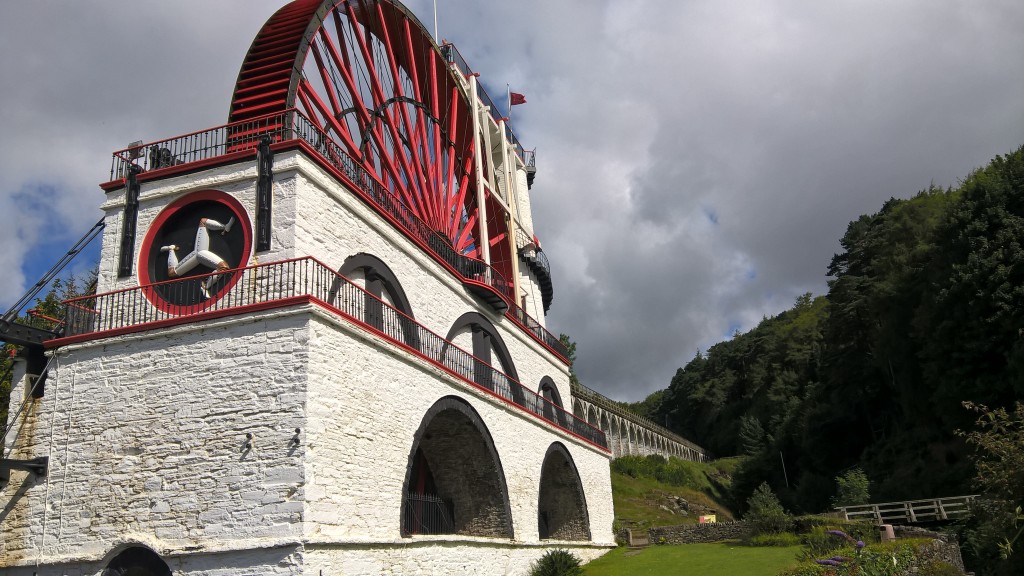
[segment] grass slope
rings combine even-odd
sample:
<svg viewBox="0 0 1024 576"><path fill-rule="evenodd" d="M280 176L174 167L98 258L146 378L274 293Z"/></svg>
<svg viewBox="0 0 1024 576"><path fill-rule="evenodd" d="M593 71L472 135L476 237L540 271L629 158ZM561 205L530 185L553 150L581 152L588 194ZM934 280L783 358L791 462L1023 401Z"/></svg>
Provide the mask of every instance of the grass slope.
<svg viewBox="0 0 1024 576"><path fill-rule="evenodd" d="M801 547L750 547L725 543L713 544L693 544L677 546L652 546L635 552L623 547L616 549L584 566L584 576L619 576L623 575L638 576L648 575L655 576L690 575L713 576L760 576L776 574L782 570L796 565Z"/></svg>
<svg viewBox="0 0 1024 576"><path fill-rule="evenodd" d="M719 521L733 520L733 514L723 502L722 485L727 483L736 463L733 458L706 463L684 462L673 459L673 465L684 468L683 473L676 476L677 482L673 483L658 481L649 470L634 466L613 466L611 477L615 517L619 526L644 531L652 527L697 523L699 515L712 513L716 514ZM672 503L676 497L681 497L690 504L690 509L685 515L673 509ZM615 468L632 472L627 474Z"/></svg>

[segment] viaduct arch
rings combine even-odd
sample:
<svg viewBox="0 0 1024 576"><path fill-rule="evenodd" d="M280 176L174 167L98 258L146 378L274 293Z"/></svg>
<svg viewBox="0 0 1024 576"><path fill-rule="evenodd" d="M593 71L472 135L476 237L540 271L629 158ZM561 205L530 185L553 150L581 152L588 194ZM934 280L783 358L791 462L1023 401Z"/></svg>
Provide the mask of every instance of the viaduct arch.
<svg viewBox="0 0 1024 576"><path fill-rule="evenodd" d="M705 449L675 434L647 418L634 414L618 405L603 395L580 384L573 384L572 392L573 400L572 412L578 417L601 429L606 435L613 457L617 458L628 455L647 455L656 454L667 457L674 457L703 463L712 457Z"/></svg>

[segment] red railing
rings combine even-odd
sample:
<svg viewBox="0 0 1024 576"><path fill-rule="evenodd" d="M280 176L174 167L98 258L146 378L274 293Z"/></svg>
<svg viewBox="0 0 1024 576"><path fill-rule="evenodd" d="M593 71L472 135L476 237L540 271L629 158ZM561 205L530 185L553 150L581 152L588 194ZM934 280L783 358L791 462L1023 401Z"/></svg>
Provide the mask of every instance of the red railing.
<svg viewBox="0 0 1024 576"><path fill-rule="evenodd" d="M568 352L561 342L517 305L513 287L497 270L480 260L458 253L447 239L433 230L413 213L400 199L366 170L326 133L322 131L296 109L192 133L174 138L138 145L114 152L111 170L111 180L122 178L133 165L145 172L203 162L238 153L251 153L262 138L268 138L273 142L299 141L347 183L365 201L387 217L410 237L450 268L464 281L476 286L483 285L495 292L508 308L505 315L515 320L529 333L563 360L568 362Z"/></svg>
<svg viewBox="0 0 1024 576"><path fill-rule="evenodd" d="M395 342L463 380L602 448L609 448L603 432L420 324L406 314L372 295L314 258L307 257L219 272L216 285L228 286L217 300L197 300L201 282L214 274L200 275L68 300L65 304L64 343L144 330L171 323L200 320L244 313L256 309L310 302L317 304Z"/></svg>

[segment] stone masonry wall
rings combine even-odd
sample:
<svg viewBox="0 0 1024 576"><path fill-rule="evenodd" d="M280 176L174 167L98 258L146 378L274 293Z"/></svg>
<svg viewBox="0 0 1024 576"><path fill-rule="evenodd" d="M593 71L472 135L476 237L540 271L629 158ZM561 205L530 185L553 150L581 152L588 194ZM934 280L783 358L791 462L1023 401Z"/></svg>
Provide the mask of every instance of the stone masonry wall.
<svg viewBox="0 0 1024 576"><path fill-rule="evenodd" d="M58 352L59 365L48 379L46 394L33 409L30 423L18 436L14 457L50 456L49 475L32 486L23 475L14 479L4 494L14 494L7 506L14 511L1 517L0 566L12 566L44 559L48 563L87 563L101 560L116 547L137 541L164 555L243 549L294 539L300 534L305 480L300 451L293 451L290 442L296 428L304 427L307 328L302 318L276 313L265 313L66 347ZM246 433L253 435L251 448L246 449Z"/></svg>
<svg viewBox="0 0 1024 576"><path fill-rule="evenodd" d="M49 477L34 486L16 472L7 492L15 495L1 516L0 566L29 565L40 559L91 575L117 547L134 542L149 546L170 562L175 573L213 575L243 573L317 573L313 566L348 566L346 573L428 572L461 557L467 574L477 564L496 574L519 573L548 546L569 547L585 558L598 556L613 544L610 476L607 454L321 308L309 306L217 320L65 347L58 352L62 365L52 373L45 396L29 412L14 457L51 456ZM565 404L572 407L567 367L546 349L472 295L450 273L299 152L285 152L275 158L273 250L258 255L261 263L310 254L336 269L352 254L365 251L383 260L398 276L418 321L443 337L456 318L469 311L481 312L498 328L523 385L536 392L544 375L553 379ZM468 400L493 438L509 495L514 538L504 544L476 537L400 537L401 499L414 433L432 403L449 394ZM562 442L576 465L587 503L593 544L539 541L536 519L544 452L552 442ZM235 195L253 220L255 212L255 162L244 162L143 185L136 244L138 254L150 225L164 207L193 190L216 189ZM136 286L138 276L116 279L124 190L108 192L99 291Z"/></svg>
<svg viewBox="0 0 1024 576"><path fill-rule="evenodd" d="M502 315L496 313L470 293L456 278L357 197L299 151L286 151L275 155L272 249L257 255L261 263L311 255L337 271L347 257L363 251L377 256L394 271L407 295L417 321L444 337L456 318L467 311L480 311L495 325L513 358L522 384L536 392L544 375L552 378L568 410L572 410L568 367ZM191 192L209 189L223 191L235 197L245 209L253 226L255 221L255 159L166 179L142 183L137 224L135 270L130 278L116 278L125 198L124 188L108 192L103 206L107 225L103 233L102 255L99 265L99 292L138 286L138 255L151 224L170 203ZM535 319L544 323L544 314L534 314Z"/></svg>
<svg viewBox="0 0 1024 576"><path fill-rule="evenodd" d="M933 542L918 554L919 564L923 565L931 560L938 560L952 565L963 571L965 570L960 547L955 537L948 534L911 526L901 526L897 525L892 527L897 538L932 538Z"/></svg>
<svg viewBox="0 0 1024 576"><path fill-rule="evenodd" d="M581 442L528 413L451 376L426 361L414 359L395 346L324 314L311 328L310 391L307 485L307 517L317 536L333 541L387 540L405 544L417 539L400 538L400 505L415 433L428 409L440 398L453 394L469 401L487 428L495 446L507 486L515 542L539 543L537 510L539 499L540 475L546 450L552 442L561 442L569 452L579 472L589 512L593 542L613 545L610 477L607 454Z"/></svg>
<svg viewBox="0 0 1024 576"><path fill-rule="evenodd" d="M748 534L750 529L748 523L741 521L702 524L693 524L653 528L649 530L649 540L651 544L662 543L661 538L665 539L664 544L710 543L726 540L743 538Z"/></svg>
<svg viewBox="0 0 1024 576"><path fill-rule="evenodd" d="M360 252L370 253L379 258L391 268L407 295L416 320L443 337L458 317L469 311L480 312L495 325L510 353L522 384L536 392L544 375L552 378L567 409L571 411L568 367L520 328L475 297L449 272L353 194L301 154L280 154L275 160L276 178L289 183L297 197L295 221L295 252L299 255L313 255L337 271L346 258ZM541 322L545 321L542 315L535 318Z"/></svg>

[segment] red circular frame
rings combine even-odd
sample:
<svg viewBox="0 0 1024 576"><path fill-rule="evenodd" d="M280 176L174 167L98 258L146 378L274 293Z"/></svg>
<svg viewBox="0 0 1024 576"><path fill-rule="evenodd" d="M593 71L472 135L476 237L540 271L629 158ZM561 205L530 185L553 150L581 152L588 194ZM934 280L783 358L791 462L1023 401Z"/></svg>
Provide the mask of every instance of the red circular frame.
<svg viewBox="0 0 1024 576"><path fill-rule="evenodd" d="M214 304L241 279L242 274L232 274L230 279L214 294L201 304L179 305L168 302L155 290L151 286L155 282L150 276L150 256L155 236L165 223L180 210L196 202L203 201L214 201L224 205L235 214L237 222L241 225L244 245L238 267L246 266L252 253L252 229L248 213L240 202L229 194L216 190L203 190L188 194L174 201L161 211L150 225L140 251L138 268L139 282L148 301L162 311L176 316L204 311Z"/></svg>

